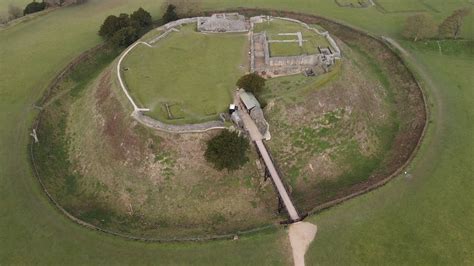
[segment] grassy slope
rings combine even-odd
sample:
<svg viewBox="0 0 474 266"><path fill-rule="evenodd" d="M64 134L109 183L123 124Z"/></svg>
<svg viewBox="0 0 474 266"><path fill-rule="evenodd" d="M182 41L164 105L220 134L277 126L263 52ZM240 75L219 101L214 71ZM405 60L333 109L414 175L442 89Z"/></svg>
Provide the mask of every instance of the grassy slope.
<svg viewBox="0 0 474 266"><path fill-rule="evenodd" d="M409 169L412 178L400 177L381 189L311 218L319 227L317 240L310 248L308 259L313 264L343 264L356 263L380 264L388 262L395 264L474 264L473 246L474 214L472 210L474 187L471 179L474 168L470 160L474 155L472 108L474 93L472 86L474 80L470 74L474 68L473 55L443 56L435 50L420 49L423 44L411 47L422 67L433 74L436 86L430 88L429 95L431 100L435 105L432 111L432 126L416 161ZM345 250L336 257L331 255L336 250Z"/></svg>
<svg viewBox="0 0 474 266"><path fill-rule="evenodd" d="M107 1L92 1L84 6L65 9L0 32L0 148L0 240L0 262L56 264L101 263L190 263L203 264L258 263L275 264L282 261L277 252L272 252L281 234L256 236L239 242L215 242L203 244L169 245L146 244L125 241L80 228L58 214L45 198L31 174L25 148L28 138L26 133L34 113L31 106L41 94L48 80L75 55L100 41L95 34L101 20L108 14L137 8L143 2ZM424 56L425 63L439 82L447 83L436 99L442 103L435 118L436 130L427 141L414 171L417 177L410 183L400 179L381 189L329 211L317 217L320 230L317 239L308 256L314 262L334 262L337 256L342 264L358 254L358 259L350 260L361 263L368 262L369 256L403 259L404 254L416 262L418 250L423 251L419 261L429 263L430 256L457 259L456 249L445 249L444 241L457 247L464 245L459 251L473 249L472 239L468 240L473 231L468 222L472 220L472 209L462 209L472 205L472 198L454 198L454 194L461 197L463 192L473 192L470 180L473 170L466 161L473 156L472 139L472 129L467 122L474 115L468 101L472 98L471 81L464 81L461 90L450 83L451 75L466 67L472 67L471 63L460 64L456 58L448 57L433 58ZM208 2L205 7L262 6L323 14L346 21L379 34L398 36L400 24L406 15L383 15L373 9L353 10L337 8L332 1L295 1L291 3L279 0L268 4L252 1L234 3ZM466 1L449 1L442 5L440 0L434 0L436 5L451 10ZM149 1L144 7L158 15L158 3ZM450 60L456 64L447 69L440 68L441 60ZM466 28L464 37L474 37L474 28ZM429 203L441 203L436 207L419 208L417 203L424 207ZM412 214L404 220L405 209ZM418 201L400 200L409 194L409 199ZM371 225L377 234L370 234ZM380 222L374 225L374 218L379 218ZM444 183L449 177L455 182ZM472 14L466 23L474 21ZM380 234L385 238L372 239ZM447 13L435 15L438 19ZM427 215L435 220L423 219ZM425 245L419 247L420 238ZM460 216L467 219L453 219ZM235 256L221 256L228 253ZM394 247L400 247L391 253Z"/></svg>
<svg viewBox="0 0 474 266"><path fill-rule="evenodd" d="M188 25L179 32L173 33L165 39L158 42L156 49L143 46L136 47L126 58L122 66L130 68L124 72L125 79L133 96L137 99L140 104L152 110L148 115L170 123L181 123L198 122L203 119L216 119L218 113L225 111L228 105L232 101L231 92L234 88L236 80L247 70L248 61L246 48L247 40L246 35L240 34L212 35L206 35L195 32L195 25ZM176 118L185 117L182 119L170 120L164 107L165 103L178 105L172 108L178 108L179 113L172 109L173 114ZM241 64L245 68L239 68Z"/></svg>
<svg viewBox="0 0 474 266"><path fill-rule="evenodd" d="M234 263L243 264L260 261L262 263L281 264L285 257L279 254L282 250L276 240L282 236L282 232L269 235L260 235L237 242L214 242L203 244L162 245L131 242L90 231L75 225L56 211L46 199L37 182L33 177L28 163L26 146L28 139L27 130L35 113L32 107L33 103L40 97L46 84L58 70L77 54L99 42L95 33L100 21L108 14L137 8L140 3L126 4L116 1L93 2L84 6L70 8L41 17L29 23L21 24L9 29L0 31L0 109L0 202L0 260L1 264L18 263L65 264L91 263L95 264L102 263L185 263L208 264L215 261L215 254L233 254L238 256L219 256L220 263ZM80 14L95 14L87 17ZM61 41L57 41L60 35Z"/></svg>

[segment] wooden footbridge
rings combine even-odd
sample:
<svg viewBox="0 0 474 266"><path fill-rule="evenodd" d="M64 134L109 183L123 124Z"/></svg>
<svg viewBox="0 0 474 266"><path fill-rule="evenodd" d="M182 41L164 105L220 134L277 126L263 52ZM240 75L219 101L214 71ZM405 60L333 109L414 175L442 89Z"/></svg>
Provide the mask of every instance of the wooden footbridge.
<svg viewBox="0 0 474 266"><path fill-rule="evenodd" d="M238 111L241 118L243 122L245 128L248 132L252 140L255 144L260 156L264 162L266 169L266 173L268 173L271 178L276 189L278 193L280 202L281 202L287 211L290 219L290 223L296 222L302 220L302 218L297 211L290 197L288 192L285 187L270 155L267 149L262 140L263 138L262 134L259 131L255 123L250 116L245 110L243 106L240 101L236 100L236 105L239 106Z"/></svg>

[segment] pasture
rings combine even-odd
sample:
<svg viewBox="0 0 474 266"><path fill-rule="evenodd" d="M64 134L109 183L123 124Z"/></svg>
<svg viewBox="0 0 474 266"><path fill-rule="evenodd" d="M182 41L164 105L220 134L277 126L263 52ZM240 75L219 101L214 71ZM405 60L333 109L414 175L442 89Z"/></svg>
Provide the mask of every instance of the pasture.
<svg viewBox="0 0 474 266"><path fill-rule="evenodd" d="M199 122L209 120L216 120L220 112L225 112L232 100L232 95L237 79L248 70L248 42L245 34L203 34L195 31L195 24L183 26L179 32L174 32L165 38L157 42L153 48L142 45L138 46L128 54L122 65L127 70L123 71L126 83L133 97L138 101L139 105L152 110L145 114L167 123L179 124Z"/></svg>
<svg viewBox="0 0 474 266"><path fill-rule="evenodd" d="M237 241L220 241L197 244L153 244L128 241L89 230L76 225L56 211L45 197L31 171L26 147L29 140L28 131L33 117L37 112L32 105L40 98L49 80L76 55L102 41L95 33L106 15L132 11L141 6L150 11L155 18L159 18L159 2L146 0L136 1L91 0L85 5L65 8L0 31L0 155L0 215L0 263L6 264L186 264L245 264L274 265L290 264L285 230L242 238ZM461 47L448 54L424 47L422 42L415 45L404 42L416 61L415 68L421 72L431 108L429 131L421 150L408 170L412 179L401 176L382 188L309 218L318 225L318 234L306 257L308 263L326 265L357 263L379 265L388 259L395 264L473 264L474 230L472 167L471 159L474 155L472 118L474 114L472 107L473 101L472 79L473 59L460 51L470 50L473 46ZM401 26L408 13L383 14L374 8L360 9L340 8L332 1L291 1L278 0L273 2L259 1L226 2L206 1L202 6L207 9L227 8L237 6L274 8L322 15L340 20L375 34L400 38ZM439 21L461 6L471 6L469 1L460 0L452 1L432 0L427 2L441 12L427 11ZM462 37L471 40L474 36L474 16L470 15L466 20ZM398 1L400 8L412 0Z"/></svg>

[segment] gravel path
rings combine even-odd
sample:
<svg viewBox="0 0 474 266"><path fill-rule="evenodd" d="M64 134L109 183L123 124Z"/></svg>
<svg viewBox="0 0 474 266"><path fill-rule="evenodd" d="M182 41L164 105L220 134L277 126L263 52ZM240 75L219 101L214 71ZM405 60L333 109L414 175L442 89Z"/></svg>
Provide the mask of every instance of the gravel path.
<svg viewBox="0 0 474 266"><path fill-rule="evenodd" d="M304 266L305 264L304 256L311 242L312 242L316 235L317 230L317 226L308 222L299 222L290 225L289 230L289 238L292 249L294 264L296 266Z"/></svg>

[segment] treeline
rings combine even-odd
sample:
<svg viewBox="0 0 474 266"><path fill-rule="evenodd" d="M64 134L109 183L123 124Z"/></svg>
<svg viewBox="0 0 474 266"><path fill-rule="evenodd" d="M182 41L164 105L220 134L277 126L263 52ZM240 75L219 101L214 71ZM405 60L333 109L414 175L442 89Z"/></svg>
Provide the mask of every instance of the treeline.
<svg viewBox="0 0 474 266"><path fill-rule="evenodd" d="M140 8L131 14L127 14L123 13L118 16L112 15L108 16L103 23L100 28L98 34L107 40L111 44L115 46L127 46L131 44L140 38L143 34L147 32L152 25L153 22L150 13L143 9L144 8Z"/></svg>
<svg viewBox="0 0 474 266"><path fill-rule="evenodd" d="M431 15L424 13L415 15L408 17L405 23L402 34L406 38L415 41L435 38L444 39L457 39L460 37L462 28L464 23L464 18L471 13L471 8L462 8L456 10L449 16L443 20L441 24L437 25Z"/></svg>
<svg viewBox="0 0 474 266"><path fill-rule="evenodd" d="M45 0L38 2L34 0L26 5L23 9L13 4L9 4L6 16L0 16L0 24L5 24L13 20L29 14L35 13L46 9L52 7L62 6L67 3L68 4L81 4L86 2L88 0Z"/></svg>
<svg viewBox="0 0 474 266"><path fill-rule="evenodd" d="M150 29L153 24L151 14L142 8L140 8L130 15L123 13L117 16L115 15L111 15L106 18L100 28L98 34L106 40L110 44L117 47L125 47L131 44L137 40ZM180 18L192 16L200 11L200 2L196 0L166 0L161 7L163 15L158 24L165 24Z"/></svg>

